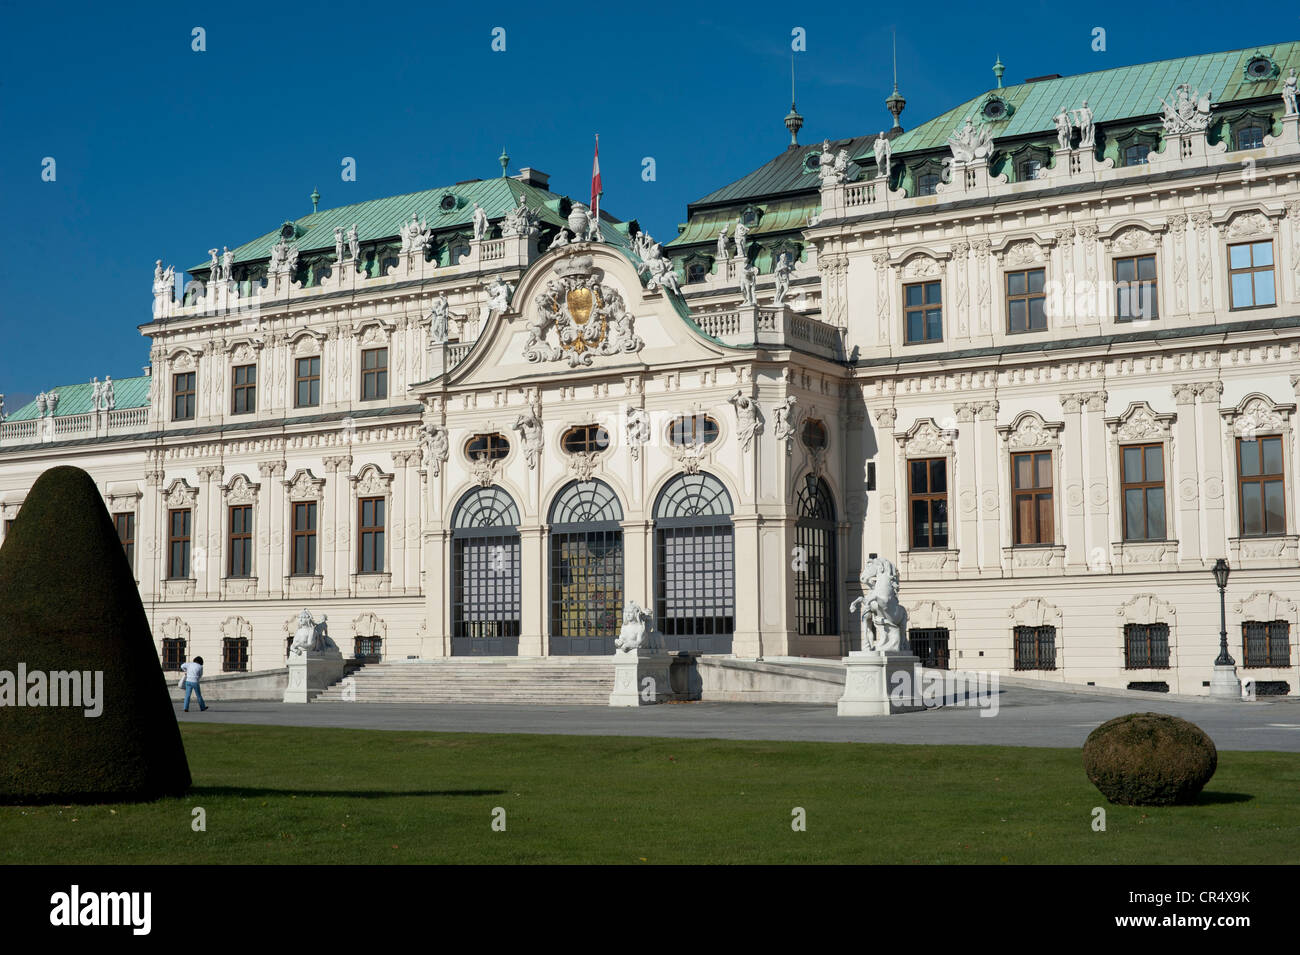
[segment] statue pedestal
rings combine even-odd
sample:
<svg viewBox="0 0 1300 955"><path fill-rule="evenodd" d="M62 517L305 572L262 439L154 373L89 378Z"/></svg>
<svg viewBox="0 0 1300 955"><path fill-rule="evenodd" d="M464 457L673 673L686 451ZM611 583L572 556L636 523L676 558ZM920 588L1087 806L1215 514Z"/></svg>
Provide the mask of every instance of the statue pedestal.
<svg viewBox="0 0 1300 955"><path fill-rule="evenodd" d="M1215 665L1209 688L1209 696L1214 699L1240 701L1242 697L1242 687L1241 682L1237 675L1235 665Z"/></svg>
<svg viewBox="0 0 1300 955"><path fill-rule="evenodd" d="M670 669L673 656L666 651L647 648L641 648L629 651L617 650L614 657L615 673L614 687L609 699L609 705L626 707L650 705L664 701L673 695L670 680Z"/></svg>
<svg viewBox="0 0 1300 955"><path fill-rule="evenodd" d="M837 705L837 716L883 716L919 710L923 708L916 683L919 658L912 654L893 651L854 651L843 659L846 669L845 690Z"/></svg>
<svg viewBox="0 0 1300 955"><path fill-rule="evenodd" d="M340 679L345 671L345 664L341 652L336 649L291 654L288 661L288 682L283 699L284 703L306 703L330 685Z"/></svg>

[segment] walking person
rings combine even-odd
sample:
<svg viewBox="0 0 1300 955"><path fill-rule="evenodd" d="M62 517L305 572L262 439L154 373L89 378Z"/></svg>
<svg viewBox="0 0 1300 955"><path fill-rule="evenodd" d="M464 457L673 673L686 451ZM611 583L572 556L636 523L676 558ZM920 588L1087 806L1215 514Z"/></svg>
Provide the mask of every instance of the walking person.
<svg viewBox="0 0 1300 955"><path fill-rule="evenodd" d="M191 692L197 697L201 713L207 709L200 688L200 682L203 670L203 660L202 656L196 656L192 662L181 664L183 675L180 685L185 691L183 711L189 712Z"/></svg>

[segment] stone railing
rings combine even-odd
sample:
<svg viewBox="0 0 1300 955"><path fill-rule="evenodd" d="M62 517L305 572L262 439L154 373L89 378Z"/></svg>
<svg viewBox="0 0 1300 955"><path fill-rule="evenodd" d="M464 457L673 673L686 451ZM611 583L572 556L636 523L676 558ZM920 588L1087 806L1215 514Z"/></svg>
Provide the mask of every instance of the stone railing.
<svg viewBox="0 0 1300 955"><path fill-rule="evenodd" d="M708 335L720 339L735 335L740 331L741 325L740 313L736 311L722 311L696 314L692 316L698 327Z"/></svg>
<svg viewBox="0 0 1300 955"><path fill-rule="evenodd" d="M8 444L13 443L26 443L38 440L41 429L42 419L31 419L21 421L7 422L0 424L0 443Z"/></svg>
<svg viewBox="0 0 1300 955"><path fill-rule="evenodd" d="M692 320L702 331L725 344L737 347L765 346L770 347L791 347L837 359L844 357L844 334L842 329L819 320L794 312L789 305L776 307L742 306L738 309L693 313Z"/></svg>
<svg viewBox="0 0 1300 955"><path fill-rule="evenodd" d="M447 347L447 365L448 369L454 368L468 355L473 346L474 342L458 343L449 343Z"/></svg>
<svg viewBox="0 0 1300 955"><path fill-rule="evenodd" d="M503 260L506 255L506 242L503 238L494 240L482 240L480 253L482 262L492 262Z"/></svg>
<svg viewBox="0 0 1300 955"><path fill-rule="evenodd" d="M0 424L0 444L5 446L40 443L120 434L124 435L146 431L149 423L149 407L144 407L85 413L49 418L41 418Z"/></svg>
<svg viewBox="0 0 1300 955"><path fill-rule="evenodd" d="M81 434L89 434L95 430L95 415L91 413L72 415L53 418L55 437L61 438Z"/></svg>

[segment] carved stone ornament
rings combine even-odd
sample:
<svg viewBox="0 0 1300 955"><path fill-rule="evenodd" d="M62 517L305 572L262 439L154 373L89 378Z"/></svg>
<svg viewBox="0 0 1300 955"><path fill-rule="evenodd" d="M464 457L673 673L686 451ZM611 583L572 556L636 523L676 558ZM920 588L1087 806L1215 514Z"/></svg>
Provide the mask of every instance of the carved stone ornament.
<svg viewBox="0 0 1300 955"><path fill-rule="evenodd" d="M420 430L420 440L424 463L429 469L432 476L436 478L440 476L441 468L449 459L449 439L447 429L435 424L423 425Z"/></svg>
<svg viewBox="0 0 1300 955"><path fill-rule="evenodd" d="M1141 251L1153 249L1158 245L1158 241L1152 233L1138 226L1131 226L1121 230L1112 237L1106 240L1105 245L1108 250L1119 252Z"/></svg>
<svg viewBox="0 0 1300 955"><path fill-rule="evenodd" d="M936 259L924 254L917 254L910 257L902 267L902 276L907 279L939 276L942 271L942 267Z"/></svg>
<svg viewBox="0 0 1300 955"><path fill-rule="evenodd" d="M939 428L931 418L918 420L911 430L900 437L906 456L931 454L941 455L950 453L953 449L952 433Z"/></svg>
<svg viewBox="0 0 1300 955"><path fill-rule="evenodd" d="M1114 419L1107 419L1107 423L1121 442L1159 440L1169 437L1171 424L1176 416L1169 414L1158 414L1145 402L1133 402L1122 415Z"/></svg>
<svg viewBox="0 0 1300 955"><path fill-rule="evenodd" d="M489 458L485 455L481 455L472 459L470 463L470 471L471 475L478 485L485 488L490 487L499 482L499 462Z"/></svg>
<svg viewBox="0 0 1300 955"><path fill-rule="evenodd" d="M1260 212L1244 212L1234 215L1226 227L1225 233L1228 238L1238 238L1250 236L1271 234L1274 230L1274 224L1272 219Z"/></svg>
<svg viewBox="0 0 1300 955"><path fill-rule="evenodd" d="M1163 115L1162 120L1166 134L1182 134L1194 132L1203 132L1208 128L1211 117L1211 109L1212 91L1207 90L1203 97L1198 90L1192 90L1189 84L1183 82L1175 89L1172 103L1165 102L1162 97Z"/></svg>
<svg viewBox="0 0 1300 955"><path fill-rule="evenodd" d="M629 406L626 413L625 428L628 447L633 460L639 460L641 448L651 439L651 424L649 414L646 410Z"/></svg>
<svg viewBox="0 0 1300 955"><path fill-rule="evenodd" d="M1013 450L1046 448L1054 446L1058 443L1059 433L1063 427L1063 423L1049 423L1033 412L1024 412L1010 425L1002 426L997 429L1009 449Z"/></svg>
<svg viewBox="0 0 1300 955"><path fill-rule="evenodd" d="M377 466L367 466L362 475L355 478L355 490L358 497L379 497L387 494L392 480L392 475L384 475Z"/></svg>
<svg viewBox="0 0 1300 955"><path fill-rule="evenodd" d="M191 486L183 479L175 479L164 494L164 497L168 508L192 508L197 501L198 489Z"/></svg>
<svg viewBox="0 0 1300 955"><path fill-rule="evenodd" d="M291 480L285 482L288 496L291 501L320 501L323 496L324 479L315 478L309 469L299 469Z"/></svg>
<svg viewBox="0 0 1300 955"><path fill-rule="evenodd" d="M679 445L673 445L673 454L677 467L685 473L693 475L699 473L702 461L707 453L707 445L700 443L691 442Z"/></svg>
<svg viewBox="0 0 1300 955"><path fill-rule="evenodd" d="M1282 430L1286 421L1285 406L1280 410L1262 397L1255 397L1247 400L1230 414L1234 436L1249 438L1262 433L1274 433Z"/></svg>
<svg viewBox="0 0 1300 955"><path fill-rule="evenodd" d="M1010 266L1019 266L1041 264L1046 260L1043 250L1036 242L1027 239L1014 242L1002 251L1001 257L1004 264Z"/></svg>
<svg viewBox="0 0 1300 955"><path fill-rule="evenodd" d="M529 338L523 349L523 357L530 362L548 362L566 359L571 367L588 366L592 364L594 354L607 355L639 351L644 343L634 332L634 317L627 311L621 294L616 288L600 283L604 273L595 267L591 255L573 255L554 266L557 278L547 281L544 291L534 298L534 314L527 324ZM548 339L552 330L559 344L552 344Z"/></svg>
<svg viewBox="0 0 1300 955"><path fill-rule="evenodd" d="M243 474L234 476L225 489L225 497L228 505L251 505L256 503L258 485L250 483Z"/></svg>

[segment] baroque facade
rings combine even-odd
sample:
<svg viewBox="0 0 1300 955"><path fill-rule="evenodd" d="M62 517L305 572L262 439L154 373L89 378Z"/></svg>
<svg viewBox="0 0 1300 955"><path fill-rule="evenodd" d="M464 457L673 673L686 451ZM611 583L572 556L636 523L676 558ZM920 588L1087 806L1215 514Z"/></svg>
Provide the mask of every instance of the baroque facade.
<svg viewBox="0 0 1300 955"><path fill-rule="evenodd" d="M691 204L681 233L668 244L551 191L538 171L487 180L310 214L196 267L181 297L159 262L146 376L53 389L0 423L0 506L11 521L37 474L72 462L96 476L129 550L164 661L199 652L233 670L278 668L303 604L330 614L337 641L365 659L612 653L625 599L647 606L668 648L751 657L838 656L857 645L857 568L876 554L899 565L914 647L931 666L1002 671L1067 682L1204 692L1219 644L1218 595L1209 568L1228 558L1228 646L1246 676L1272 691L1297 693L1300 574L1295 413L1300 384L1300 140L1294 88L1300 43L1096 73L996 87L905 133L895 92L890 132L799 147L797 112L786 118L792 145L752 174ZM1149 100L1119 95L1155 73L1180 80Z"/></svg>

